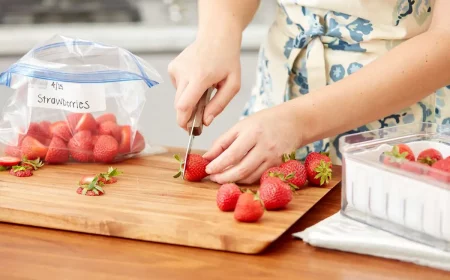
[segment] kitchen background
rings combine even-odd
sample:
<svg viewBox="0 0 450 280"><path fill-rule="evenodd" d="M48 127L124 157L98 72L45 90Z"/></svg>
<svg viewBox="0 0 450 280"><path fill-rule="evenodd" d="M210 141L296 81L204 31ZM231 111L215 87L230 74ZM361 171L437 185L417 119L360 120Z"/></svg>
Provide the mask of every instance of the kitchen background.
<svg viewBox="0 0 450 280"><path fill-rule="evenodd" d="M195 38L197 21L197 0L35 0L0 0L0 72L4 71L37 43L44 41L56 34L80 38L118 46L127 49L150 63L162 75L164 82L150 91L141 121L142 129L151 144L185 147L188 139L187 134L177 126L173 103L175 92L167 72L167 65L175 57ZM276 0L262 0L257 14L244 33L241 53L242 73L241 90L229 105L210 127L206 128L202 136L195 139L194 148L207 149L215 139L237 122L251 91L254 81L258 49L273 20L276 9ZM0 104L4 104L10 96L0 96Z"/></svg>

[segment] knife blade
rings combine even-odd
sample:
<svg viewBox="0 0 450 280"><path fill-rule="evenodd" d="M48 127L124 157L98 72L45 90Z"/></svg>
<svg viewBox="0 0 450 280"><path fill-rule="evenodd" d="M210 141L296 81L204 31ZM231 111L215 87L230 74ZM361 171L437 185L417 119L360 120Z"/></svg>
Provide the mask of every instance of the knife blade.
<svg viewBox="0 0 450 280"><path fill-rule="evenodd" d="M201 135L203 131L203 119L205 107L206 107L210 100L212 92L214 89L214 87L211 87L206 90L202 96L194 109L190 119L187 124L187 130L189 133L189 138L183 165L182 178L185 179L185 174L187 163L188 156L191 150L193 141L195 136Z"/></svg>

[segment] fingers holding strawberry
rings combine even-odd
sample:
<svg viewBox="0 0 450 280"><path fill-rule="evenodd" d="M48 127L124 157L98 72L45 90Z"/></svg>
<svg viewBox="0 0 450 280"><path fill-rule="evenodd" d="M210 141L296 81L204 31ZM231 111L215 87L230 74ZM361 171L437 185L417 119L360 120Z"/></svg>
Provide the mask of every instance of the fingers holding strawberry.
<svg viewBox="0 0 450 280"><path fill-rule="evenodd" d="M227 182L236 182L242 184L251 184L258 181L260 178L260 174L262 173L270 167L269 162L264 162L262 158L261 159L259 155L260 147L255 147L251 152L244 157L242 161L235 165L219 173L210 175L210 179L220 184Z"/></svg>
<svg viewBox="0 0 450 280"><path fill-rule="evenodd" d="M207 173L211 175L210 179L220 183L231 181L247 184L254 183L260 178L264 171L271 167L280 165L282 162L282 155L287 151L291 151L302 145L302 130L297 123L292 121L292 115L287 109L280 107L274 107L269 109L258 112L240 121L233 127L216 141L208 152L204 154L205 158L211 161L207 168Z"/></svg>

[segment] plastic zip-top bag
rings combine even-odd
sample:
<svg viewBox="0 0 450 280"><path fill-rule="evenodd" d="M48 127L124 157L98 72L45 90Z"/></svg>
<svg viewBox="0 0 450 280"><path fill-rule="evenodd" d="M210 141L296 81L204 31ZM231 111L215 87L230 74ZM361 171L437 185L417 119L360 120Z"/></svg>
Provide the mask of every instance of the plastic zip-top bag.
<svg viewBox="0 0 450 280"><path fill-rule="evenodd" d="M159 73L143 60L124 49L114 46L110 46L84 40L54 35L52 39L34 48L0 75L0 84L15 90L3 109L0 119L0 140L5 155L33 160L38 158L48 164L60 164L68 162L88 162L110 163L141 155L153 154L161 151L161 147L152 146L148 143L139 127L140 119L146 100L146 94L155 86L162 82Z"/></svg>

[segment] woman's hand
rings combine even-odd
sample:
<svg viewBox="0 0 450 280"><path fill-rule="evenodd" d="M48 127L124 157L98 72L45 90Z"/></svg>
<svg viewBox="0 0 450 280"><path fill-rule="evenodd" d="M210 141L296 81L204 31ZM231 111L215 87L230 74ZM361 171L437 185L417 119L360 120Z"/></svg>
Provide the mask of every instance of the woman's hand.
<svg viewBox="0 0 450 280"><path fill-rule="evenodd" d="M220 114L240 89L240 56L241 34L222 34L203 39L199 38L189 46L177 57L170 63L168 69L172 82L176 89L175 104L178 125L185 129L193 111L200 98L207 89L214 85L218 90L205 109L203 122L206 126L210 125L215 117Z"/></svg>
<svg viewBox="0 0 450 280"><path fill-rule="evenodd" d="M285 103L276 107L261 111L239 122L226 133L219 138L208 152L203 157L212 161L206 168L211 180L221 184L228 182L235 182L245 184L250 184L256 182L260 177L264 171L273 166L281 164L282 155L291 152L301 146L302 142L302 128L301 121L294 119L289 104Z"/></svg>

